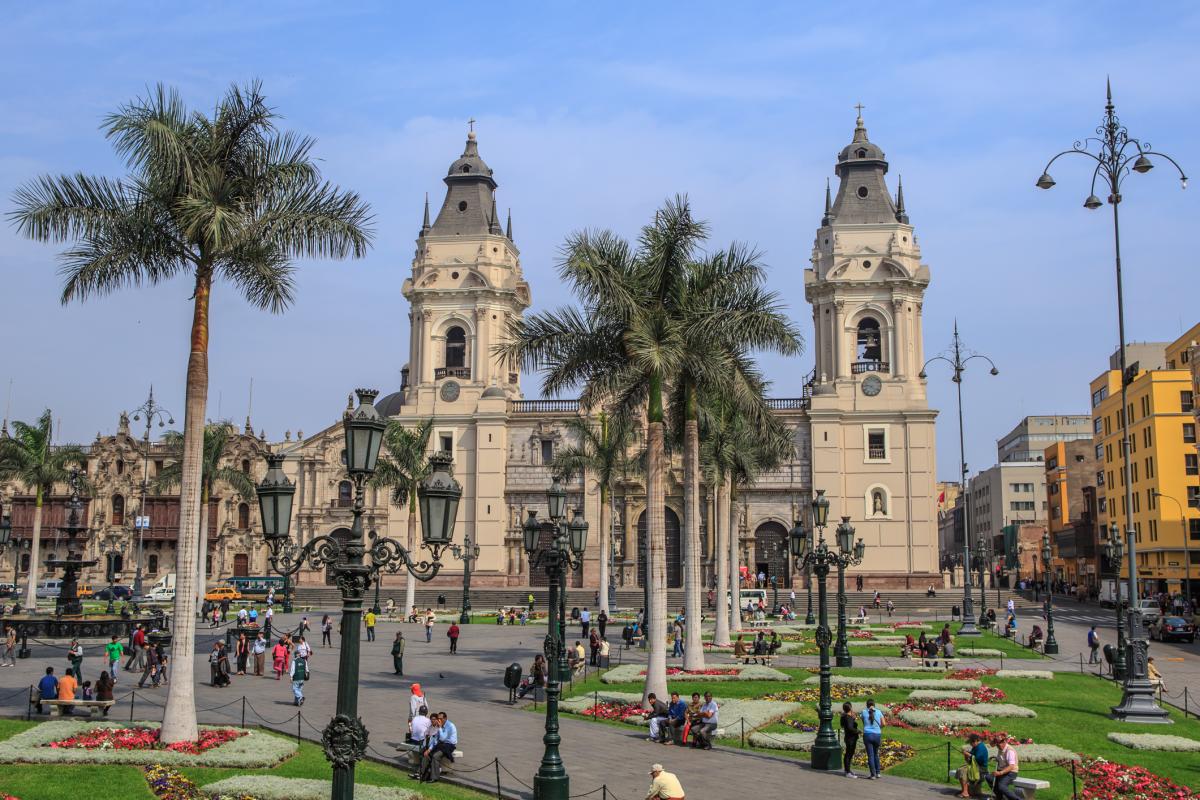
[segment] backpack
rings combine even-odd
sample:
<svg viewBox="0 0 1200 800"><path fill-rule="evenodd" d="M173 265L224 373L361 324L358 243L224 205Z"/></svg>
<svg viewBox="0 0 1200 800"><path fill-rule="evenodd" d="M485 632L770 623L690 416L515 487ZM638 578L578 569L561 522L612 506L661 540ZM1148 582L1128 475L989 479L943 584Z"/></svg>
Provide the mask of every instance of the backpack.
<svg viewBox="0 0 1200 800"><path fill-rule="evenodd" d="M307 679L307 664L306 660L302 658L299 658L294 661L294 671L292 677L293 681L303 681Z"/></svg>

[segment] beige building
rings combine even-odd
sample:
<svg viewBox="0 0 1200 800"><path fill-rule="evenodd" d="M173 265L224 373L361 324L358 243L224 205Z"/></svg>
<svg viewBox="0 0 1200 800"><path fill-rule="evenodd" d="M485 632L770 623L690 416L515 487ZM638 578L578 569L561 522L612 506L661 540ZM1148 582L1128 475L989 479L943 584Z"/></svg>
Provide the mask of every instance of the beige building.
<svg viewBox="0 0 1200 800"><path fill-rule="evenodd" d="M795 518L805 518L813 487L824 489L831 503L831 529L841 515L849 516L867 546L865 563L851 572L863 574L869 587L925 587L938 573L934 420L919 373L923 362L922 302L930 277L904 206L902 190L893 201L884 179L888 166L882 151L869 141L861 119L834 167L839 183L835 201L829 193L802 287L813 310L816 364L799 397L771 399L772 408L795 433L793 459L737 494L737 531L744 565L792 584L786 538ZM544 514L551 459L566 442L565 421L584 413L574 399L525 399L521 375L494 359L492 349L532 302L510 218L501 226L495 195L497 181L470 133L463 153L445 173L445 197L433 221L427 204L403 295L409 306L409 352L400 387L375 401L382 415L407 423L435 419L432 447L451 451L463 491L455 537L479 545L471 579L476 586L520 586L545 584L544 572L532 571L521 546L521 524L529 508ZM301 542L349 531L353 489L345 473L341 421L333 420L323 431L270 445L288 456L284 468L297 484L292 535ZM601 554L595 528L575 586L597 586L600 560L611 557L617 585L638 586L643 578L646 495L641 477L632 473L615 491L613 552ZM236 497L227 509L222 498L212 523L233 535L216 537L214 569L222 577L244 567L256 575L265 571L264 550L252 537L258 514L252 508L244 536ZM666 481L667 585L682 587L684 554L681 539L683 480L681 464L674 463ZM366 490L365 529L404 540L407 509L392 505L385 490ZM713 490L703 486L700 559L705 585L713 584ZM570 504L581 508L594 527L600 517L596 483L578 478L568 487ZM461 563L451 558L433 585L460 584ZM261 472L263 441L253 440L255 476ZM300 584L325 583L325 574L304 570ZM385 576L385 586L402 587L405 576Z"/></svg>

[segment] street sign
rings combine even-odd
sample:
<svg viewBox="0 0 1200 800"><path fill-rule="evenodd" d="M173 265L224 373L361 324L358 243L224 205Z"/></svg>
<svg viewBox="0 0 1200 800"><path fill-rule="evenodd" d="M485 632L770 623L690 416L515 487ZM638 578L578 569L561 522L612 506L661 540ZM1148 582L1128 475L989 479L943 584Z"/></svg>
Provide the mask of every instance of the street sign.
<svg viewBox="0 0 1200 800"><path fill-rule="evenodd" d="M150 526L150 520L149 516L135 516L135 529L148 529Z"/></svg>

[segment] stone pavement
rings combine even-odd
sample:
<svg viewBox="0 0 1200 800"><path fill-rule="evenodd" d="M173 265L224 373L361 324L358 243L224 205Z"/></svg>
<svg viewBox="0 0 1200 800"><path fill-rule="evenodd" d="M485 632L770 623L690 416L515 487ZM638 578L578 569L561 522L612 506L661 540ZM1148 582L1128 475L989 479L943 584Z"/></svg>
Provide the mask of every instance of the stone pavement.
<svg viewBox="0 0 1200 800"><path fill-rule="evenodd" d="M495 794L497 778L493 758L501 762L500 783L505 795L526 798L542 754L543 714L509 706L501 677L506 666L516 660L526 671L534 653L540 652L546 626L502 627L487 624L464 626L458 655L449 656L444 623L436 626L432 643L426 644L421 626L380 622L377 642L362 642L359 711L370 734L373 754L391 758L405 734L410 681L422 683L432 709L445 710L458 727L462 751L455 780ZM709 752L651 744L643 732L561 716L562 752L574 796L607 787L609 797L621 800L644 797L649 784L647 769L655 761L679 775L690 800L724 800L739 794L772 799L801 795L814 800L841 800L849 788L843 775L813 772L800 760L719 747ZM316 739L335 708L337 650L317 647L312 663L314 677L305 685L306 702L298 721L287 680L235 676L231 687L217 689L200 682L196 700L205 722L240 722L242 710L241 695L248 695L247 721L253 724L255 712L294 736L298 725L305 738ZM24 696L5 697L36 681L49 664L60 674L66 665L64 643L31 644L34 657L19 662L19 667L0 669L0 708L10 714L25 712ZM908 800L951 795L949 785L937 786L885 775L879 782L853 782L855 796ZM137 690L135 719L160 719L165 688ZM400 626L407 640L404 678L393 675L389 644ZM206 654L217 634L203 627L198 631L196 675L207 679ZM87 646L83 674L92 680L103 666L99 643ZM122 672L117 689L118 697L135 687L137 675ZM129 719L128 699L111 713L116 719ZM295 625L300 615L279 616L278 623ZM309 613L309 619L316 628L321 615ZM642 659L641 651L631 650L632 657Z"/></svg>

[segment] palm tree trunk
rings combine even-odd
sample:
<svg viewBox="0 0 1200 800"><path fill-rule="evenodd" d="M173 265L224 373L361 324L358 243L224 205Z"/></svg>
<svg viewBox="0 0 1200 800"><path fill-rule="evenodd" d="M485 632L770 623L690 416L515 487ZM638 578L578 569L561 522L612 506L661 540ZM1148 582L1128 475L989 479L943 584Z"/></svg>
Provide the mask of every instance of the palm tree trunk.
<svg viewBox="0 0 1200 800"><path fill-rule="evenodd" d="M685 422L684 465L684 499L686 551L684 564L685 600L685 645L683 667L688 670L703 670L705 665L701 632L701 579L699 477L699 444L698 421L690 412ZM689 405L694 405L694 398Z"/></svg>
<svg viewBox="0 0 1200 800"><path fill-rule="evenodd" d="M666 617L667 613L665 535L665 501L663 477L663 442L664 434L661 413L661 395L658 404L658 414L654 415L654 403L652 390L651 409L652 420L647 427L647 484L648 562L646 566L646 577L649 583L649 607L646 612L649 652L643 700L652 692L659 697L667 697L666 664Z"/></svg>
<svg viewBox="0 0 1200 800"><path fill-rule="evenodd" d="M33 535L30 554L30 566L27 579L26 608L31 613L36 612L37 604L36 590L39 576L38 571L38 566L40 562L40 539L42 526L44 493L43 488L39 486L36 491L35 510L33 528ZM14 551L14 557L18 562L19 568L19 551Z"/></svg>
<svg viewBox="0 0 1200 800"><path fill-rule="evenodd" d="M407 525L407 546L411 554L415 553L417 546L417 508L415 492L410 497ZM407 575L404 614L405 619L415 605L416 579L411 572L406 571Z"/></svg>
<svg viewBox="0 0 1200 800"><path fill-rule="evenodd" d="M713 518L716 531L716 540L713 550L717 573L716 612L716 627L713 641L714 645L727 646L731 645L730 632L730 616L726 607L725 596L729 590L728 532L729 526L728 504L729 506L728 485L723 478L716 486L716 500Z"/></svg>
<svg viewBox="0 0 1200 800"><path fill-rule="evenodd" d="M608 589L610 580L609 569L609 561L611 549L611 522L612 516L609 504L609 488L601 484L600 491L599 527L600 537L599 551L600 555L599 580L600 609L607 614L611 613L608 598Z"/></svg>
<svg viewBox="0 0 1200 800"><path fill-rule="evenodd" d="M730 628L731 635L742 630L741 621L740 585L738 528L734 519L734 505L733 498L732 477L728 475L725 479L725 508L724 519L728 529L729 581L731 600L729 612Z"/></svg>
<svg viewBox="0 0 1200 800"><path fill-rule="evenodd" d="M209 494L208 489L204 488L201 493L199 537L197 569L196 603L198 607L202 604L206 590L208 543L208 530Z"/></svg>
<svg viewBox="0 0 1200 800"><path fill-rule="evenodd" d="M181 467L180 524L177 546L177 583L172 624L171 675L161 731L161 742L195 741L198 737L194 688L194 641L196 625L197 535L202 477L203 443L208 382L209 307L211 292L211 271L205 265L197 273L190 351L186 375L184 442Z"/></svg>

